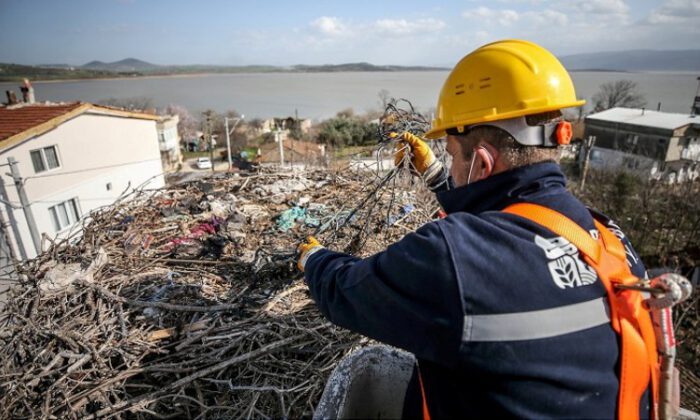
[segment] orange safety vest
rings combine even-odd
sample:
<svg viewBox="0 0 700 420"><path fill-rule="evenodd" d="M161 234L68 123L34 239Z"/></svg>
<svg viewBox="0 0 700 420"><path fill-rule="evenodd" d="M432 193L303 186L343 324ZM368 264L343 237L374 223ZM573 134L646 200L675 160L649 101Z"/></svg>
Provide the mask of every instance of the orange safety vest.
<svg viewBox="0 0 700 420"><path fill-rule="evenodd" d="M580 252L585 262L594 269L605 286L609 303L612 328L621 338L620 388L618 396L618 418L624 420L639 419L640 400L651 382L652 390L653 412L656 418L659 383L659 357L657 351L655 334L649 312L642 304L643 298L639 291L626 289L622 290L617 289L616 285L632 285L640 280L631 273L623 244L615 235L602 224L594 219L594 223L600 234L600 238L596 240L587 231L565 216L551 209L531 203L519 203L507 207L504 212L522 217L538 224L571 242ZM419 382L421 390L423 414L424 420L430 420L430 415L422 379L419 368Z"/></svg>

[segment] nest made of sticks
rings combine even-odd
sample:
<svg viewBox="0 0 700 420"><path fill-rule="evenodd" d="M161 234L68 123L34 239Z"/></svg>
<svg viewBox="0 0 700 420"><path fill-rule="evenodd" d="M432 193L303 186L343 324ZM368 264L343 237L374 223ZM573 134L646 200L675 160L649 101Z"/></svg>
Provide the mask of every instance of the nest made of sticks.
<svg viewBox="0 0 700 420"><path fill-rule="evenodd" d="M317 311L295 266L295 248L307 234L314 234L329 248L361 255L374 254L431 219L437 207L432 195L409 174L408 164L384 173L365 171L334 173L320 170L304 173L261 171L240 176L229 175L199 180L158 190L137 189L112 205L91 214L68 238L52 244L46 252L19 267L20 281L11 289L8 302L0 314L0 418L173 417L204 418L234 417L291 418L311 416L331 371L342 357L368 340L330 324ZM410 126L406 112L391 122Z"/></svg>

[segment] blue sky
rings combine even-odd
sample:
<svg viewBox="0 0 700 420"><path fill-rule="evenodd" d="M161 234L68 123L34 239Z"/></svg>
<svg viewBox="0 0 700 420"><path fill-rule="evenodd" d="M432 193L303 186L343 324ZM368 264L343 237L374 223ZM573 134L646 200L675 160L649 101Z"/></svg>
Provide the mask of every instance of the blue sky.
<svg viewBox="0 0 700 420"><path fill-rule="evenodd" d="M630 49L681 49L698 48L700 36L700 0L494 0L490 1L460 0L437 2L406 0L314 0L308 1L138 0L0 0L0 61L30 64L51 63L83 64L91 60L114 61L131 56L158 64L223 64L232 65L263 64L284 65L338 63L363 61L380 64L451 66L465 54L484 43L502 38L524 38L540 43L558 55Z"/></svg>

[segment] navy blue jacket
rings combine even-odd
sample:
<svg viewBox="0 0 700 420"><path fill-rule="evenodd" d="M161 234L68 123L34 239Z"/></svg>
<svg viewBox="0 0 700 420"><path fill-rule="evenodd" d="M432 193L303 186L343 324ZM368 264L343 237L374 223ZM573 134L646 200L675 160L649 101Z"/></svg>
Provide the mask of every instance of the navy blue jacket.
<svg viewBox="0 0 700 420"><path fill-rule="evenodd" d="M310 292L321 312L333 323L416 354L433 418L478 416L613 418L617 411L619 347L618 338L608 322L559 334L545 333L539 338L538 330L547 330L549 322L534 322L519 314L564 307L570 312L557 313L553 328L580 321L585 315L570 311L579 305L606 300L605 288L592 270L579 258L577 251L552 232L528 220L499 211L519 201L539 204L560 212L596 235L591 212L565 189L566 180L557 163L544 162L501 173L465 187L439 192L438 198L449 217L427 224L376 255L363 259L324 249L308 257L305 274ZM644 276L644 266L624 237L633 274ZM646 398L640 407L643 418L649 414ZM625 237L611 221L604 220L617 235ZM507 329L522 322L524 326L508 333ZM502 314L516 314L515 318L504 318Z"/></svg>

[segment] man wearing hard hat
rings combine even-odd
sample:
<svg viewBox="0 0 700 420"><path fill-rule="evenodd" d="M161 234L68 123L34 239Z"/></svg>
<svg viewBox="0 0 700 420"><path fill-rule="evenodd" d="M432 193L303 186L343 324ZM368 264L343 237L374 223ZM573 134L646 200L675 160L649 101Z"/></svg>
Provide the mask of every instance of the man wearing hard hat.
<svg viewBox="0 0 700 420"><path fill-rule="evenodd" d="M569 143L572 126L562 119L561 109L582 106L585 102L577 99L569 74L551 53L530 41L508 40L484 45L463 58L451 72L442 88L432 129L425 135L429 140L446 136L452 163L448 174L425 141L405 132L400 138L411 147L413 164L434 192L449 217L427 224L380 253L364 259L327 250L312 238L302 245L299 263L313 298L322 313L332 322L380 341L412 352L418 360L419 405L424 418L494 417L507 416L528 417L626 418L649 417L657 379L653 335L649 337L650 320L636 291L616 292L618 285L644 276L645 269L626 238L610 220L589 210L567 191L565 178L558 164L558 146Z"/></svg>

